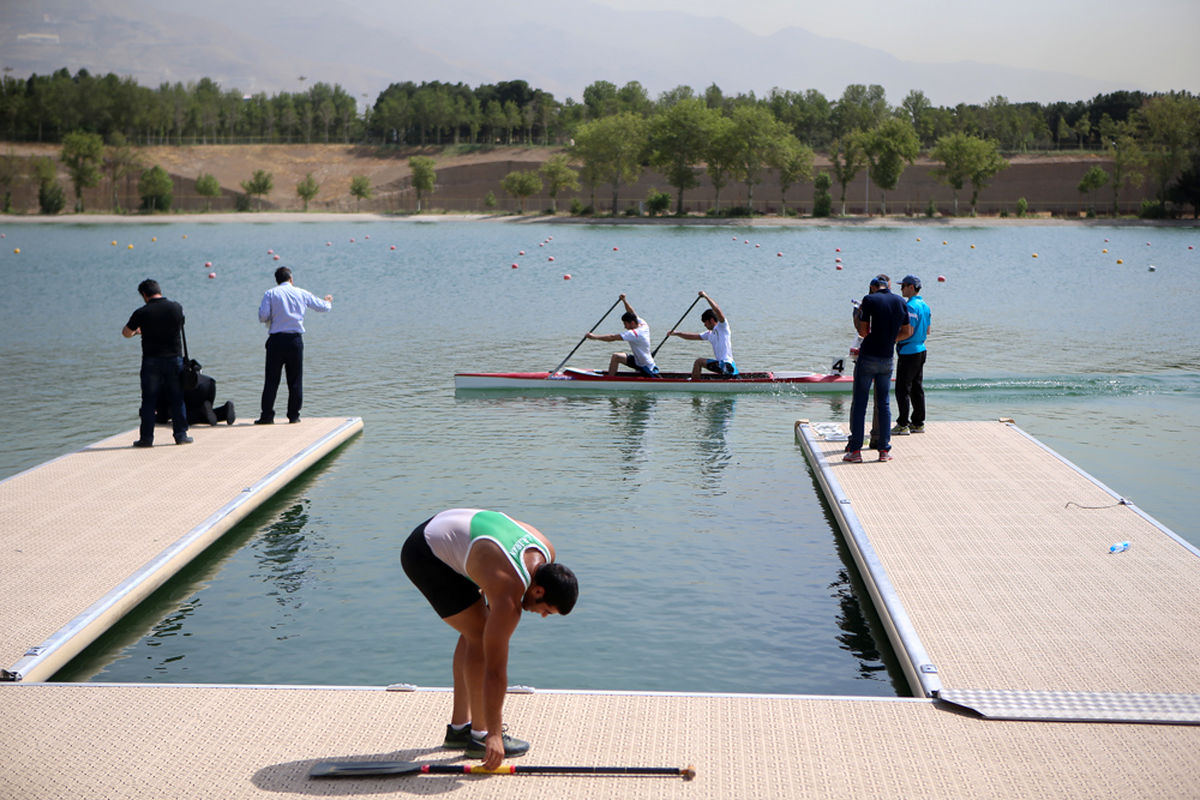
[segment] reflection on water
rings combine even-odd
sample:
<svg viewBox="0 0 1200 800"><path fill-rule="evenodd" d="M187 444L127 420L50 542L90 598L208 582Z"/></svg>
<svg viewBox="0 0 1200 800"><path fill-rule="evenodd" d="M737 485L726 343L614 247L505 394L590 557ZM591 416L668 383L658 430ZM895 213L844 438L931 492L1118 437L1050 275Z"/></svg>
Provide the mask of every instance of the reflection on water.
<svg viewBox="0 0 1200 800"><path fill-rule="evenodd" d="M285 511L251 544L263 572L254 575L270 586L266 592L280 604L298 606L301 598L293 597L303 586L310 563L305 557L306 546L305 527L308 521L309 498L303 498Z"/></svg>
<svg viewBox="0 0 1200 800"><path fill-rule="evenodd" d="M609 420L617 435L616 443L622 455L623 466L630 468L630 471L622 470L622 480L629 480L638 473L638 468L646 462L646 436L651 427L656 399L655 395L647 393L635 393L627 396L609 396L605 398ZM636 482L629 489L638 488L640 484Z"/></svg>
<svg viewBox="0 0 1200 800"><path fill-rule="evenodd" d="M696 397L692 399L693 409L699 421L699 436L697 440L700 458L701 487L707 495L722 492L722 474L733 458L727 438L736 400L735 396L706 398Z"/></svg>
<svg viewBox="0 0 1200 800"><path fill-rule="evenodd" d="M838 619L838 627L844 632L836 637L840 646L854 655L858 662L859 677L868 680L880 680L887 669L870 631L858 600L851 588L848 571L844 569L838 572L838 579L829 585L833 595L837 599L840 611Z"/></svg>

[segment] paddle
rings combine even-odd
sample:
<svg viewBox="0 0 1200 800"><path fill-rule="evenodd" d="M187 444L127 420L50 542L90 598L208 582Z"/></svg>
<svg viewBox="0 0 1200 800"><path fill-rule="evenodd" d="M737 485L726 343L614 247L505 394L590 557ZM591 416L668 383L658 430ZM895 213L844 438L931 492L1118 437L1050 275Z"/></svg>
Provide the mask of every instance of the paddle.
<svg viewBox="0 0 1200 800"><path fill-rule="evenodd" d="M565 365L570 358L587 339L586 334L556 368L549 373L549 375L555 375ZM588 333L594 332L609 314L621 301L620 296L613 304L589 331Z"/></svg>
<svg viewBox="0 0 1200 800"><path fill-rule="evenodd" d="M702 296L698 295L680 318L675 325L670 328L668 334L660 344L651 353L652 358L656 355L658 351L670 337L670 331L676 330L676 329L684 320L701 298Z"/></svg>
<svg viewBox="0 0 1200 800"><path fill-rule="evenodd" d="M324 778L427 774L545 774L679 776L686 781L695 777L696 769L692 766L681 768L657 767L613 767L506 765L490 770L479 765L393 761L355 761L351 762L321 762L314 764L309 773L310 778Z"/></svg>

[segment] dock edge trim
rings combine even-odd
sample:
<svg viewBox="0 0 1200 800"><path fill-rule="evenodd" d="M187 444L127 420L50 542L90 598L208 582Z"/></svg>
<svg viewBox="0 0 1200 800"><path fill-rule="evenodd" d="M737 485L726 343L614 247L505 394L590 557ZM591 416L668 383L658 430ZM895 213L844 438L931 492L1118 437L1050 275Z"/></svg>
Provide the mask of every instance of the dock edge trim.
<svg viewBox="0 0 1200 800"><path fill-rule="evenodd" d="M794 427L796 438L801 445L825 493L832 511L840 526L888 633L911 688L927 697L937 697L942 687L936 668L930 659L899 597L841 485L823 458L819 455L811 424L806 420L798 420Z"/></svg>

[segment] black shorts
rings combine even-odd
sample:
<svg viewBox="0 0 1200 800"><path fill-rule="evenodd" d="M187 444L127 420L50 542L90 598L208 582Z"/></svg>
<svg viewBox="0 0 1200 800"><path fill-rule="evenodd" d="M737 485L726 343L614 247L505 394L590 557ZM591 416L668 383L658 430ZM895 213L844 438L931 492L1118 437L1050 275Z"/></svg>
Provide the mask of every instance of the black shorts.
<svg viewBox="0 0 1200 800"><path fill-rule="evenodd" d="M658 366L650 367L646 367L637 363L635 356L631 353L625 353L625 364L630 367L636 370L646 377L655 378L660 378Z"/></svg>
<svg viewBox="0 0 1200 800"><path fill-rule="evenodd" d="M464 611L481 599L480 589L474 582L457 572L435 555L425 540L424 533L428 519L412 532L402 547L401 561L404 572L430 603L439 616L444 619Z"/></svg>

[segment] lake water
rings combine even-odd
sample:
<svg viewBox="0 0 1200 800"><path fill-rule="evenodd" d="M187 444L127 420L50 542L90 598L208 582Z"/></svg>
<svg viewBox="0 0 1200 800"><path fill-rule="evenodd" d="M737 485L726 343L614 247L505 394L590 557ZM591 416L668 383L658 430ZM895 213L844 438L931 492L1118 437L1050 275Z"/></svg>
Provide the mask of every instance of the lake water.
<svg viewBox="0 0 1200 800"><path fill-rule="evenodd" d="M546 370L558 364L623 291L660 339L703 288L718 301L731 320L740 367L823 370L851 344L850 307L876 272L920 275L934 316L926 376L930 422L1007 417L1198 546L1196 486L1200 485L1200 337L1193 314L1200 260L1200 232L1192 228L955 226L754 228L338 221L294 223L64 225L2 224L0 322L0 478L137 425L139 343L119 337L143 277L152 276L186 308L191 352L218 381L218 403L232 398L243 421L256 416L265 336L255 311L277 265L293 266L298 286L335 297L333 313L307 318L304 414L363 416L366 431L264 506L59 675L60 680L447 686L453 637L400 572L398 550L411 528L441 508L464 505L501 509L544 530L582 581L579 605L568 618L526 618L513 640L509 681L546 688L759 692L867 695L906 694L791 428L797 418L846 420L850 395L573 396L458 393L452 388L454 371ZM664 368L686 368L708 345L671 339L657 355ZM614 346L588 342L570 364L602 367ZM895 501L917 504L938 487L915 485ZM147 486L146 515L166 499ZM681 329L700 330L699 305ZM619 330L616 311L598 329Z"/></svg>

